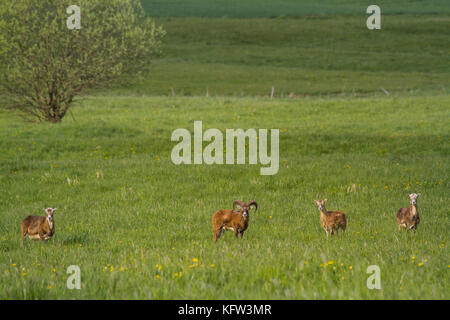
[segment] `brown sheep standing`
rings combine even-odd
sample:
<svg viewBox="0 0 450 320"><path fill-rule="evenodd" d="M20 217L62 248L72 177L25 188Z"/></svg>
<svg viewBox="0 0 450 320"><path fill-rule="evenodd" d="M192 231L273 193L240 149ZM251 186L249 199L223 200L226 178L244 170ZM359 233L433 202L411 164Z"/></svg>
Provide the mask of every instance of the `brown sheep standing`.
<svg viewBox="0 0 450 320"><path fill-rule="evenodd" d="M238 238L239 233L242 239L244 233L248 227L249 219L249 212L252 206L254 206L256 211L258 206L255 201L250 201L246 203L240 200L235 200L233 203L233 210L226 210L222 209L215 212L212 218L212 224L214 233L213 237L213 241L217 242L217 241L224 231L229 230L234 231L235 237ZM238 210L234 210L236 205L239 207Z"/></svg>
<svg viewBox="0 0 450 320"><path fill-rule="evenodd" d="M398 210L396 217L399 232L403 227L407 230L413 229L415 233L420 220L417 205L417 199L421 194L411 193L413 194L409 194L410 206L406 208L402 208Z"/></svg>
<svg viewBox="0 0 450 320"><path fill-rule="evenodd" d="M313 200L317 205L320 212L320 220L322 227L325 231L328 239L328 232L330 231L332 236L336 231L338 237L338 231L340 227L344 233L345 232L347 224L346 216L344 212L340 211L327 211L325 207L325 202L328 200L326 199L322 200Z"/></svg>
<svg viewBox="0 0 450 320"><path fill-rule="evenodd" d="M22 242L28 234L29 239L37 240L38 239L42 241L47 240L52 237L55 231L54 220L53 216L57 208L48 208L43 210L46 212L46 216L33 216L31 215L27 217L22 221L21 226Z"/></svg>

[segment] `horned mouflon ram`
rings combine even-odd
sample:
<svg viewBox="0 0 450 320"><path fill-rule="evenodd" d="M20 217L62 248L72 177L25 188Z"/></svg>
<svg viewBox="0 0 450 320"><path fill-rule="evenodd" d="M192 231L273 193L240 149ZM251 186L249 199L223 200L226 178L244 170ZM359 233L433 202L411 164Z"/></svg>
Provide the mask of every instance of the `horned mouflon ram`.
<svg viewBox="0 0 450 320"><path fill-rule="evenodd" d="M421 194L411 193L413 194L409 194L410 206L406 208L402 208L398 210L396 217L398 228L399 231L401 228L405 228L407 230L413 229L415 232L420 221L419 214L417 206L417 199Z"/></svg>
<svg viewBox="0 0 450 320"><path fill-rule="evenodd" d="M53 215L57 208L48 208L44 210L47 216L33 216L31 215L27 217L22 221L21 226L22 239L23 241L27 235L31 239L36 240L38 239L42 241L47 240L52 237L55 231L54 219Z"/></svg>
<svg viewBox="0 0 450 320"><path fill-rule="evenodd" d="M340 211L327 211L325 207L325 202L328 200L326 199L322 200L313 200L317 205L320 212L320 219L321 225L325 232L328 238L329 231L333 236L335 232L337 236L339 235L338 231L340 227L344 233L345 232L347 224L346 216L344 212Z"/></svg>
<svg viewBox="0 0 450 320"><path fill-rule="evenodd" d="M240 233L242 239L244 233L248 227L249 219L249 212L252 206L254 206L256 211L258 207L257 203L254 201L250 201L246 203L240 200L235 200L233 203L233 210L226 210L222 209L215 212L212 218L212 224L214 233L213 237L213 241L217 241L224 231L228 230L232 230L237 239ZM236 210L236 206L238 207Z"/></svg>

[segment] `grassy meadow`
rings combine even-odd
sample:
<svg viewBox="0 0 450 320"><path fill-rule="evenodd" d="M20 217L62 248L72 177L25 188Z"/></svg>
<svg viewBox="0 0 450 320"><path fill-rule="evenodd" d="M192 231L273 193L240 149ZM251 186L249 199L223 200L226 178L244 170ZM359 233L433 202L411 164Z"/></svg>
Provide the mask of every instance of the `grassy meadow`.
<svg viewBox="0 0 450 320"><path fill-rule="evenodd" d="M365 7L359 16L351 0L331 8L332 0L323 2L278 0L253 10L255 1L232 2L239 8L234 15L222 0L214 6L205 0L182 1L193 10L182 11L175 1L146 1L142 2L155 18L167 31L162 55L154 61L152 75L133 83L95 91L77 99L72 111L60 124L30 124L0 108L0 299L449 299L449 211L448 207L450 115L448 45L449 7L442 1L418 1L402 6L405 1L383 1L389 6L380 31L369 31L365 26ZM275 176L260 176L261 165L173 165L171 134L177 127L193 131L193 121L203 120L203 130L215 127L224 133L227 128L280 129L280 169ZM212 240L211 216L218 209L230 209L234 199L257 200L260 209L250 213L250 225L241 241L228 232L215 244ZM54 238L45 242L21 242L20 223L28 214L42 214L45 207L57 207ZM328 198L327 210L342 210L347 214L348 228L344 237L326 239L313 199ZM417 233L397 232L395 214L400 207L408 206L408 193L421 193L418 203L421 220ZM68 266L77 264L81 270L81 290L69 290L66 285ZM377 264L381 271L381 290L368 290L366 268ZM268 97L272 85L276 88L273 100Z"/></svg>
<svg viewBox="0 0 450 320"><path fill-rule="evenodd" d="M0 248L0 298L58 298L243 299L264 298L271 299L364 298L410 299L448 298L449 261L448 256L449 211L446 206L448 187L448 121L449 97L403 98L271 100L263 98L234 98L90 97L83 101L74 114L76 121L69 118L60 125L27 125L1 117L1 189L0 205L2 213ZM173 128L192 128L194 119L202 119L205 128L280 128L280 170L276 176L260 176L259 165L174 166L169 158L174 142L169 142ZM230 208L233 199L256 200L261 208L251 215L251 224L243 239L238 241L227 232L216 245L212 241L211 217L216 209ZM42 207L57 207L55 236L51 241L20 244L20 222L27 214L42 214ZM345 238L327 240L319 222L319 214L312 199L328 197L328 209L341 209L347 213L349 226ZM422 221L416 234L396 233L395 210L408 204L408 192L420 192L419 207ZM383 290L373 291L366 289L366 267L373 264L381 266ZM74 263L82 269L82 289L71 291L66 288L66 268Z"/></svg>
<svg viewBox="0 0 450 320"><path fill-rule="evenodd" d="M448 94L450 67L449 60L448 31L450 27L450 6L442 1L381 1L381 30L369 31L366 26L366 1L345 0L336 5L334 1L309 1L279 0L275 1L247 0L237 2L196 0L184 1L162 1L144 0L143 4L149 13L156 16L156 22L164 26L167 32L163 47L163 55L153 63L153 74L138 83L123 85L106 94L171 95L173 88L176 95L193 96L217 95L222 96L268 96L273 85L277 98L292 95L301 97L339 95L364 96L376 94L384 95L382 88L389 92L409 95L434 94ZM236 10L236 15L221 16L223 6ZM278 11L288 6L290 15L283 15ZM204 15L199 7L200 2L209 15ZM172 16L164 16L162 11L171 11ZM258 10L268 10L272 15L263 14ZM257 2L265 5L254 6Z"/></svg>

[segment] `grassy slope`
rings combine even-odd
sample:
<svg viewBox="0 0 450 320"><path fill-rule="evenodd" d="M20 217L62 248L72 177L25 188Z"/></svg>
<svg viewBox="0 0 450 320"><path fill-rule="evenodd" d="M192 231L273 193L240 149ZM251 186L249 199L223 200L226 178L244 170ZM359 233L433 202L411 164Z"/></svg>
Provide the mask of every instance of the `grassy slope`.
<svg viewBox="0 0 450 320"><path fill-rule="evenodd" d="M246 18L263 17L296 16L324 14L364 14L368 6L374 4L372 0L323 0L319 1L313 0L216 0L212 1L206 0L140 0L147 12L153 16L184 16L207 17L231 17ZM382 14L426 14L431 13L433 14L450 13L450 7L447 0L380 0L375 3L381 7Z"/></svg>
<svg viewBox="0 0 450 320"><path fill-rule="evenodd" d="M0 229L0 298L274 298L448 298L448 212L446 208L449 170L448 127L448 96L405 98L269 100L262 98L169 98L91 97L75 110L76 122L69 118L60 125L26 125L2 114L0 122L0 210L2 214ZM195 119L202 119L206 128L280 128L281 167L278 174L270 177L259 175L259 166L174 166L170 160L172 129L185 127L191 130ZM216 246L211 241L210 217L216 209L229 207L235 198L258 200L261 209L251 216L251 224L243 240L237 242L228 232ZM56 206L56 236L47 243L27 243L20 248L19 226L22 218L47 206ZM349 226L345 239L326 241L313 200L319 197L328 197L328 209L341 209L348 213ZM406 194L412 191L424 194L419 200L422 222L416 235L397 234L394 217L397 209L407 204ZM76 292L65 289L66 269L72 263L82 268L82 290ZM381 266L383 291L366 290L366 267L373 264ZM356 192L346 191L352 184L356 184Z"/></svg>
<svg viewBox="0 0 450 320"><path fill-rule="evenodd" d="M450 67L448 61L448 50L447 31L450 27L450 19L443 15L416 16L399 15L383 17L382 31L369 31L365 25L365 16L339 16L303 17L296 19L215 19L193 18L160 18L156 20L168 30L164 46L164 56L155 60L152 75L141 83L115 90L121 94L136 94L169 95L173 87L177 95L211 95L250 95L267 96L274 85L276 96L285 96L291 93L298 95L354 94L381 93L381 86L392 93L420 94L424 92L441 94L448 92L450 81Z"/></svg>
<svg viewBox="0 0 450 320"><path fill-rule="evenodd" d="M153 75L144 82L85 99L74 111L76 122L68 117L61 125L27 125L0 111L0 298L282 298L448 298L448 213L446 209L449 165L449 117L448 12L446 1L379 1L383 13L381 33L365 29L365 2L349 1L319 1L270 1L261 6L250 0L236 2L193 0L181 2L142 0L148 11L155 16L192 16L185 18L158 18L168 31L163 56L155 61ZM170 160L172 130L181 127L192 129L193 120L203 120L205 128L280 128L281 171L273 177L259 176L259 166L174 166ZM234 240L229 232L216 246L211 242L210 217L217 208L229 208L233 199L256 199L260 205L242 242ZM20 248L19 221L47 206L57 206L55 238L46 243L27 243ZM348 213L349 225L345 239L327 241L320 227L318 213L311 199L327 196L329 209L341 209ZM207 87L211 95L266 95L274 84L277 97L293 92L298 96L344 93L347 98L315 99L213 98L122 97L117 94L142 94L167 95L174 86L177 95L204 95ZM417 235L396 234L394 214L399 207L407 205L407 192L422 192L419 203L422 220ZM366 267L372 264L381 266L383 291L371 291L366 289ZM82 269L82 291L66 290L66 268L75 263ZM389 97L376 97L381 86L394 93ZM218 17L225 16L251 19L203 19L198 17ZM371 98L353 98L369 93ZM356 192L346 191L355 183Z"/></svg>

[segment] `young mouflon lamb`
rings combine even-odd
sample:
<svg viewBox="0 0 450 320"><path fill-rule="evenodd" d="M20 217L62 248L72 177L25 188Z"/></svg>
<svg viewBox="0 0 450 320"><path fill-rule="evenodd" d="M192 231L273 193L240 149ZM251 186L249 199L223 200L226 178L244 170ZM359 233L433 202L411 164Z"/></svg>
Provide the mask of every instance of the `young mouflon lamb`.
<svg viewBox="0 0 450 320"><path fill-rule="evenodd" d="M55 228L53 215L57 208L48 208L44 210L47 216L28 216L23 220L21 224L21 228L22 240L24 240L27 235L31 239L36 240L38 239L42 241L47 240L52 237L55 231Z"/></svg>
<svg viewBox="0 0 450 320"><path fill-rule="evenodd" d="M325 230L327 237L330 230L332 236L336 232L337 236L339 235L338 233L339 227L344 232L345 232L347 224L346 216L344 212L340 211L327 211L325 207L325 202L328 200L326 199L322 200L314 200L320 212L320 220L322 228Z"/></svg>
<svg viewBox="0 0 450 320"><path fill-rule="evenodd" d="M401 228L405 228L407 230L413 229L415 232L420 221L419 214L417 206L417 199L421 194L411 193L413 194L409 194L410 206L406 208L402 208L397 211L396 218L399 231Z"/></svg>

